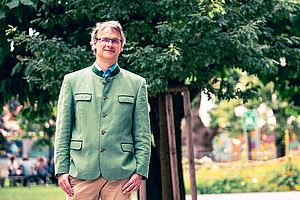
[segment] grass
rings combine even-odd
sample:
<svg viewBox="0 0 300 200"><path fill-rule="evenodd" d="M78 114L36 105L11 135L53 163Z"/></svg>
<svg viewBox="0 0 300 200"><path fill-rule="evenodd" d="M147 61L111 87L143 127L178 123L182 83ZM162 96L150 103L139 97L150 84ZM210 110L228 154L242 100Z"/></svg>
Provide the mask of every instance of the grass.
<svg viewBox="0 0 300 200"><path fill-rule="evenodd" d="M49 185L48 187L42 186L31 185L31 187L24 187L20 186L16 187L8 187L0 188L0 200L64 200L66 199L66 195L58 186L54 185Z"/></svg>
<svg viewBox="0 0 300 200"><path fill-rule="evenodd" d="M9 181L7 178L5 181L5 187L3 188L0 187L0 200L65 200L67 195L64 193L60 187L52 184L46 187L45 186L32 184L31 185L30 187L24 187L19 184L15 187L9 187ZM133 199L137 199L136 198L137 195L135 191L132 195Z"/></svg>

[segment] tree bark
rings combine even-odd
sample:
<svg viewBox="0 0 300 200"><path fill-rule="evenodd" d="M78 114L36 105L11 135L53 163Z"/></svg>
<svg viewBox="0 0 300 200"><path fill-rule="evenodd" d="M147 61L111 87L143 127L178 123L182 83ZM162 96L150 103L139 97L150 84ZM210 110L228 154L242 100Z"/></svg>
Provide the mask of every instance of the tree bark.
<svg viewBox="0 0 300 200"><path fill-rule="evenodd" d="M161 170L161 166L159 153L160 142L159 144L160 139L159 120L158 99L157 97L151 97L150 99L149 97L149 102L151 109L150 113L151 129L153 136L153 138L151 148L151 156L150 163L148 180L146 182L146 192L147 200L158 199L162 199L162 189Z"/></svg>
<svg viewBox="0 0 300 200"><path fill-rule="evenodd" d="M191 111L192 119L192 131L194 143L195 151L195 158L199 159L205 156L212 158L212 149L213 151L212 145L212 141L214 137L218 134L218 127L205 127L199 115L199 111L201 99L201 93L197 92L199 93L194 97L194 103L195 101L194 106ZM182 141L185 146L186 144L186 134L184 128L183 129L183 136Z"/></svg>
<svg viewBox="0 0 300 200"><path fill-rule="evenodd" d="M173 99L174 111L175 131L176 138L177 154L177 158L178 164L177 162L178 167L179 185L180 195L180 199L185 199L185 192L184 181L182 165L182 153L181 146L182 148L181 135L182 135L181 128L181 121L184 116L183 103L183 99L181 93L177 93L173 95Z"/></svg>
<svg viewBox="0 0 300 200"><path fill-rule="evenodd" d="M151 107L150 117L151 123L151 128L154 140L152 143L151 154L150 166L149 173L149 177L146 183L147 197L148 200L157 199L173 199L172 192L172 182L171 175L170 160L168 142L168 137L166 112L165 99L165 93L162 93L148 99ZM180 198L185 200L185 192L183 172L182 165L182 154L181 149L182 143L181 138L182 134L181 127L181 121L184 116L183 103L183 99L181 93L174 93L173 96L174 113L175 129L177 152L178 170L179 182ZM199 90L195 91L191 91L191 98L195 97Z"/></svg>
<svg viewBox="0 0 300 200"><path fill-rule="evenodd" d="M161 169L162 189L162 200L172 200L173 198L172 187L170 159L169 153L168 136L167 119L166 114L165 93L160 93L158 98L159 98L158 102L159 112L159 118L160 138L159 142L160 144L160 151L159 149L160 155Z"/></svg>

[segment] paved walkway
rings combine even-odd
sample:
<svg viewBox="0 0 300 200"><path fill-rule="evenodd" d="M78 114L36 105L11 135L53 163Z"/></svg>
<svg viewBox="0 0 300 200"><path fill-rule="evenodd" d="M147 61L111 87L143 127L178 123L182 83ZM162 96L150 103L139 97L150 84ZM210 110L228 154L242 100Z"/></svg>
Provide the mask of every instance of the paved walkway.
<svg viewBox="0 0 300 200"><path fill-rule="evenodd" d="M198 195L198 196L197 200L300 200L300 192L273 192L263 193L257 192L259 193L247 193L227 194L216 194L202 195ZM187 196L186 200L191 200L191 196Z"/></svg>

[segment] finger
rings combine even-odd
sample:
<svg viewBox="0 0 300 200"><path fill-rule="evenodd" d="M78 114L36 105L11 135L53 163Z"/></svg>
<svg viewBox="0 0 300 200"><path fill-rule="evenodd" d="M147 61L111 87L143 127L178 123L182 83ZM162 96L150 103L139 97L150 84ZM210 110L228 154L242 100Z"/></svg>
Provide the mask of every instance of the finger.
<svg viewBox="0 0 300 200"><path fill-rule="evenodd" d="M131 186L134 182L135 181L134 178L131 177L127 182L122 188L123 191L127 189L129 186L130 188L130 184Z"/></svg>
<svg viewBox="0 0 300 200"><path fill-rule="evenodd" d="M122 190L125 190L127 188L132 184L134 184L134 182L140 182L141 180L141 179L140 175L134 174L133 174L128 181L122 188Z"/></svg>
<svg viewBox="0 0 300 200"><path fill-rule="evenodd" d="M137 191L140 187L140 185L136 186L128 193L132 193Z"/></svg>
<svg viewBox="0 0 300 200"><path fill-rule="evenodd" d="M65 192L70 196L71 196L75 193L74 192L68 180L67 182L66 180L65 185Z"/></svg>
<svg viewBox="0 0 300 200"><path fill-rule="evenodd" d="M128 181L122 188L122 191L126 190L132 183Z"/></svg>
<svg viewBox="0 0 300 200"><path fill-rule="evenodd" d="M65 181L61 181L59 184L61 188L64 192L70 196L71 196L72 193L70 192L67 185Z"/></svg>
<svg viewBox="0 0 300 200"><path fill-rule="evenodd" d="M140 184L136 185L132 185L122 192L125 194L129 194L132 193L136 191L140 188Z"/></svg>
<svg viewBox="0 0 300 200"><path fill-rule="evenodd" d="M64 175L60 175L59 177L59 181L58 183L60 187L61 187L64 192L70 196L71 196L75 193L74 192L70 184L69 180L69 176L66 174Z"/></svg>
<svg viewBox="0 0 300 200"><path fill-rule="evenodd" d="M136 181L134 182L123 190L124 191L122 192L126 194L131 193L135 191L138 190L141 184L141 181Z"/></svg>

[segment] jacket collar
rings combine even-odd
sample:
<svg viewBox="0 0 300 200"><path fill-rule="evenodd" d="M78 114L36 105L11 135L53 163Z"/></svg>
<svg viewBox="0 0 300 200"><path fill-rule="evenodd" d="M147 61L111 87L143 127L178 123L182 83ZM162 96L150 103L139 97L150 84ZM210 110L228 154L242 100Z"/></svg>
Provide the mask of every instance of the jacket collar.
<svg viewBox="0 0 300 200"><path fill-rule="evenodd" d="M98 70L95 65L94 63L91 67L92 70L97 76L102 77L103 72ZM115 76L116 75L120 72L120 69L118 65L117 68L114 70L113 71L110 76L111 77Z"/></svg>

